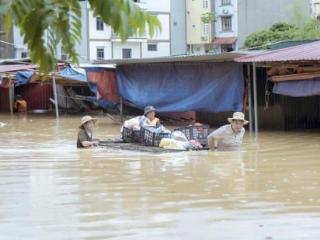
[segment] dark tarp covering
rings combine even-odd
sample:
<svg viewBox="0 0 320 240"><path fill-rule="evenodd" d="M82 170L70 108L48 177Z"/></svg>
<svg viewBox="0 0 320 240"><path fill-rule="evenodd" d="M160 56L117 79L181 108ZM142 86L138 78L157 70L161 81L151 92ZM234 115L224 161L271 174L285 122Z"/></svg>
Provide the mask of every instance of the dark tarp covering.
<svg viewBox="0 0 320 240"><path fill-rule="evenodd" d="M124 65L119 66L116 73L119 93L122 97L136 106L142 108L148 105L154 105L161 112L205 111L207 112L242 111L243 100L244 84L241 64L230 62L223 63L178 63L148 64L140 65L138 64Z"/></svg>
<svg viewBox="0 0 320 240"><path fill-rule="evenodd" d="M111 108L115 108L117 105L117 104L111 101L103 99L99 99L99 100L94 96L88 96L87 95L86 100L96 104L105 109Z"/></svg>
<svg viewBox="0 0 320 240"><path fill-rule="evenodd" d="M16 73L16 81L15 85L18 86L24 85L28 84L31 80L33 75L33 72L31 71L19 71L17 72Z"/></svg>
<svg viewBox="0 0 320 240"><path fill-rule="evenodd" d="M273 89L273 93L278 94L295 97L304 97L311 96L320 95L320 78L312 80L305 80L289 81L279 82L275 83Z"/></svg>

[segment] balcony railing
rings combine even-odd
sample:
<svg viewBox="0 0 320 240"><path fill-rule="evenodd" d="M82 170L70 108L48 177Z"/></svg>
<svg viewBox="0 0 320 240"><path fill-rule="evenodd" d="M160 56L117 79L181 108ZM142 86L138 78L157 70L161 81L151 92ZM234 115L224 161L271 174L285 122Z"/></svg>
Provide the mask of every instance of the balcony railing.
<svg viewBox="0 0 320 240"><path fill-rule="evenodd" d="M144 33L144 34L140 36L140 35L135 34L131 34L128 38L129 39L146 39L147 37L146 33ZM112 32L112 38L115 39L120 39L120 38L119 34L118 34L114 32Z"/></svg>

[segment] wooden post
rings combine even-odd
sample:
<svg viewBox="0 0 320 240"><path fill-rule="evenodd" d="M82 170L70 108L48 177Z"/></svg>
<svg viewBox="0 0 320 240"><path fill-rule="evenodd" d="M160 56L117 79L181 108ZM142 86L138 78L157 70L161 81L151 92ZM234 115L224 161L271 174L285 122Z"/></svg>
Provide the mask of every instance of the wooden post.
<svg viewBox="0 0 320 240"><path fill-rule="evenodd" d="M59 119L59 115L58 102L57 92L56 81L54 73L52 76L53 88L54 97L55 107L56 118L57 120Z"/></svg>
<svg viewBox="0 0 320 240"><path fill-rule="evenodd" d="M252 96L251 89L251 73L250 64L247 64L247 73L248 79L247 83L248 85L248 100L249 112L248 110L249 114L249 125L250 135L251 135L253 131L252 112L252 99L251 94Z"/></svg>
<svg viewBox="0 0 320 240"><path fill-rule="evenodd" d="M13 114L14 110L14 85L11 79L9 81L9 101L10 113Z"/></svg>
<svg viewBox="0 0 320 240"><path fill-rule="evenodd" d="M123 99L121 95L120 98L120 119L122 123L124 122L123 115Z"/></svg>
<svg viewBox="0 0 320 240"><path fill-rule="evenodd" d="M258 111L257 88L257 76L256 67L256 63L253 63L253 86L254 102L254 115L255 131L255 136L257 139L258 135Z"/></svg>

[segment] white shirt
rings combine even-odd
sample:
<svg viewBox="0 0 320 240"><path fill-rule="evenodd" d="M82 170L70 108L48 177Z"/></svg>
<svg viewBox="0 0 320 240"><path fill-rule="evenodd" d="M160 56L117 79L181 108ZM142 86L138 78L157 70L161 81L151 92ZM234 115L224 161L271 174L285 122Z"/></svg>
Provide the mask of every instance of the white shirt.
<svg viewBox="0 0 320 240"><path fill-rule="evenodd" d="M210 134L209 137L214 139L218 144L218 150L225 151L232 151L239 150L241 145L243 141L243 137L245 132L245 130L243 127L239 133L235 133L232 128L230 124L221 127Z"/></svg>

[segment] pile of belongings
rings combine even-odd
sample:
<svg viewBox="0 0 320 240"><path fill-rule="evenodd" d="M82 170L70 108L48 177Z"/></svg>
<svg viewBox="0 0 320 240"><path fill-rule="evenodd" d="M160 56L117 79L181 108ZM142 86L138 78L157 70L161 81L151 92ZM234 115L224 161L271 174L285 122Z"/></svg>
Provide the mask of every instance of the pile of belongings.
<svg viewBox="0 0 320 240"><path fill-rule="evenodd" d="M174 131L172 134L172 138L163 138L160 143L159 146L160 148L176 150L189 150L202 149L203 147L199 141L195 140L191 140L189 141L185 135L185 134L180 131Z"/></svg>

